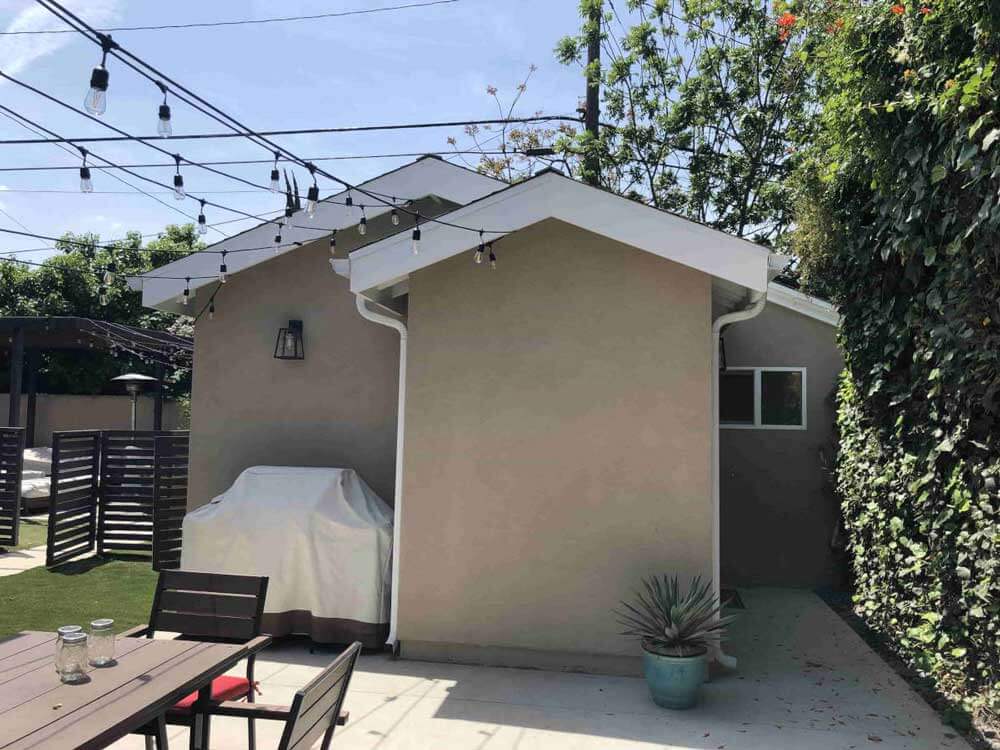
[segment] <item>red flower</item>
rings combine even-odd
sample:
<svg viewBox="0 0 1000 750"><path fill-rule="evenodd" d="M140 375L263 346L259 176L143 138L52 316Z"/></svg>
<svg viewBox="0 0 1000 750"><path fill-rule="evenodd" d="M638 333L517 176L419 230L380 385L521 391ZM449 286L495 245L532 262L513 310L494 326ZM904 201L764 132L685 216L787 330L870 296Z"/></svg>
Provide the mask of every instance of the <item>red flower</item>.
<svg viewBox="0 0 1000 750"><path fill-rule="evenodd" d="M905 7L901 4L894 4L891 8L891 12L896 15L901 15L905 13Z"/></svg>
<svg viewBox="0 0 1000 750"><path fill-rule="evenodd" d="M929 15L932 11L931 7L926 6L922 6L920 9L920 13L923 15Z"/></svg>
<svg viewBox="0 0 1000 750"><path fill-rule="evenodd" d="M781 29L788 30L794 26L798 20L796 15L787 11L777 19L777 24Z"/></svg>

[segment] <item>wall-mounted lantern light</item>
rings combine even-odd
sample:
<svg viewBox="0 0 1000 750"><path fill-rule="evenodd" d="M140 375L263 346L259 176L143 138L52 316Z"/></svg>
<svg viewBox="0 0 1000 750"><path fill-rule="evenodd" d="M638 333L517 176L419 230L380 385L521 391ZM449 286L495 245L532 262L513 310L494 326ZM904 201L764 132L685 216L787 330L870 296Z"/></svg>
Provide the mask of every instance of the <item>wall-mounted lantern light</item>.
<svg viewBox="0 0 1000 750"><path fill-rule="evenodd" d="M304 360L303 324L301 320L290 320L287 327L283 327L279 329L274 352L274 358L290 360Z"/></svg>

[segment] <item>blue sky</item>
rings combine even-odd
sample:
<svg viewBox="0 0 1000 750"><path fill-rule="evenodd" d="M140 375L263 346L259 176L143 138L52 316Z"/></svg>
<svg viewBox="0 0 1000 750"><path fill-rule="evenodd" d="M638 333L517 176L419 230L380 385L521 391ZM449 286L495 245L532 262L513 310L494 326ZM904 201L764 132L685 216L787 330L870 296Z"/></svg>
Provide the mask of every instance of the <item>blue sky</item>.
<svg viewBox="0 0 1000 750"><path fill-rule="evenodd" d="M538 66L516 113L572 114L584 89L580 70L556 64L551 53L557 38L578 28L577 0L460 0L440 6L313 21L189 30L120 32L114 37L125 46L253 128L260 130L496 117L496 106L485 90L491 83L509 98L531 64ZM18 221L34 233L57 236L66 231L94 231L111 240L131 229L150 234L185 218L141 194L102 194L98 191L131 191L105 174L94 172L95 194L80 194L76 171L0 174L0 227L19 229ZM312 0L195 2L191 0L61 0L94 26L148 25L309 14L397 5L411 0ZM0 37L0 69L80 108L92 68L100 61L97 47L76 34ZM302 157L314 157L383 152L446 151L449 134L464 142L460 130L425 130L383 133L281 137L278 142ZM159 93L152 84L111 59L108 110L103 119L133 134L154 134ZM64 136L110 135L105 129L5 82L0 82L0 102ZM178 142L164 147L195 160L267 158L266 152L242 139ZM61 22L30 0L0 0L0 30L63 28ZM66 165L80 161L52 144L0 146L0 167ZM324 168L356 183L410 159L367 159L323 163ZM166 158L139 144L93 144L91 150L119 163L162 162ZM254 214L279 209L283 203L271 193L240 193L205 196ZM172 108L174 132L218 132L221 127L177 101ZM247 190L238 183L190 167L183 171L190 192ZM26 238L0 237L0 252L38 247L46 243ZM270 167L258 165L222 169L264 183ZM34 137L10 120L0 116L0 139ZM137 170L169 184L171 169ZM196 201L175 202L169 194L160 198L197 215ZM212 208L205 210L209 223L236 217ZM221 226L228 234L247 228L249 221ZM323 194L334 192L333 184L320 180ZM29 192L25 190L67 190L69 194ZM49 253L41 252L20 257L37 260Z"/></svg>

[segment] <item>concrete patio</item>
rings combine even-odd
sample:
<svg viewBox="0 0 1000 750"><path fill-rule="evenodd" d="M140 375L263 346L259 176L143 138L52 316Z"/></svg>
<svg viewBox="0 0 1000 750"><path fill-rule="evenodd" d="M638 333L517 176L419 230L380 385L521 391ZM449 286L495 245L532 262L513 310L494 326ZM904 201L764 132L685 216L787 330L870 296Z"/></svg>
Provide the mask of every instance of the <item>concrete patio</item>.
<svg viewBox="0 0 1000 750"><path fill-rule="evenodd" d="M816 596L807 591L752 589L740 591L747 606L727 649L741 659L739 673L718 677L706 685L702 705L688 712L664 711L650 702L643 679L392 660L383 655L363 655L352 681L346 707L351 713L350 723L335 733L333 746L342 750L476 749L589 748L607 750L650 748L678 749L845 750L870 747L882 750L967 749L967 745ZM335 655L331 653L310 654L303 644L289 643L270 648L257 663L263 703L285 703ZM246 748L246 729L243 720L215 719L212 731L212 748ZM281 724L260 722L258 748L275 748ZM186 729L171 733L172 747L186 747ZM127 738L114 748L142 748L141 738Z"/></svg>

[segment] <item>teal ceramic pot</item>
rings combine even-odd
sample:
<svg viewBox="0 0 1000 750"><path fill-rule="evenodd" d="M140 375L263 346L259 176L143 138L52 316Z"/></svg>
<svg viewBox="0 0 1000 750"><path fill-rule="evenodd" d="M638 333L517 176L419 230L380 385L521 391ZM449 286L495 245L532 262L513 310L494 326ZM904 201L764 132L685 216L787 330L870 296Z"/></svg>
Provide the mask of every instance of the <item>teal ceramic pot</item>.
<svg viewBox="0 0 1000 750"><path fill-rule="evenodd" d="M703 683L707 674L707 656L706 652L693 656L677 657L651 652L644 647L642 657L644 673L653 701L659 706L672 709L685 709L693 707L698 701Z"/></svg>

